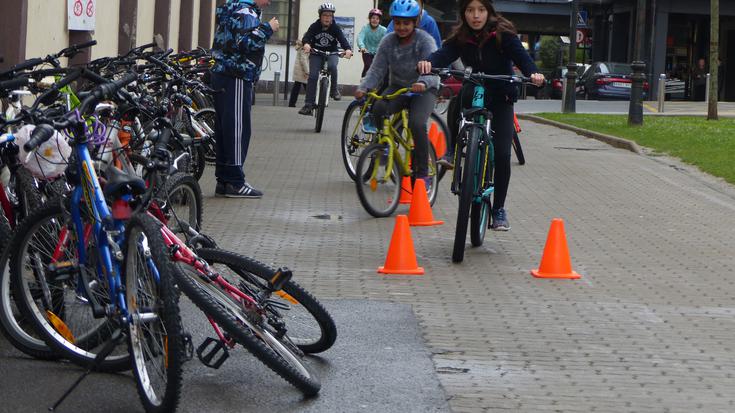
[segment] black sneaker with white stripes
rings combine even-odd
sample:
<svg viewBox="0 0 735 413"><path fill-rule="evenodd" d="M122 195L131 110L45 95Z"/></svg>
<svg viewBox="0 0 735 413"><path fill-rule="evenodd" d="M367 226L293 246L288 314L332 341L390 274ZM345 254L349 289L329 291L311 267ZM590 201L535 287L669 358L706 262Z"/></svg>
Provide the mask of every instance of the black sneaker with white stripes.
<svg viewBox="0 0 735 413"><path fill-rule="evenodd" d="M230 198L246 198L257 199L262 198L263 194L260 190L256 189L246 182L241 186L237 186L229 184L225 184L224 193L222 194L216 192L216 195L225 197Z"/></svg>

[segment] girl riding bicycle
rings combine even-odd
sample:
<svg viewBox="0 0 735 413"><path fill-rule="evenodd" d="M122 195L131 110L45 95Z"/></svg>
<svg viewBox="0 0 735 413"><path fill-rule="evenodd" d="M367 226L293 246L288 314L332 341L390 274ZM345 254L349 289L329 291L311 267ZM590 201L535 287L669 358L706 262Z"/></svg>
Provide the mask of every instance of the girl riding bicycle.
<svg viewBox="0 0 735 413"><path fill-rule="evenodd" d="M418 75L415 68L419 61L425 59L436 50L436 45L432 37L425 32L417 29L418 19L421 14L421 6L414 0L395 0L391 6L390 11L394 24L395 32L386 35L381 42L374 60L363 81L355 93L357 99L363 98L367 90L378 88L387 74L389 75L389 84L384 93L389 94L403 88L411 88L416 95L404 96L394 100L377 102L372 109L376 125L365 125L366 132L378 133L376 127L382 127L384 117L409 107L409 125L414 141L414 158L416 178L428 178L429 139L426 127L428 119L435 105L439 79L433 75Z"/></svg>
<svg viewBox="0 0 735 413"><path fill-rule="evenodd" d="M423 74L431 73L431 66L445 68L460 58L465 67L472 67L474 71L492 75L513 75L513 63L538 86L543 84L544 78L520 42L513 24L496 12L490 0L460 0L460 9L461 23L439 49L426 60L419 63L419 72ZM517 88L508 82L488 80L485 86L488 92L485 97L485 107L492 112L493 117L491 125L494 132L495 156L494 198L491 229L499 231L508 231L510 227L504 206L509 185L511 168L511 144L514 128L513 116L514 112L513 105L517 98ZM461 103L451 106L453 110L447 115L453 141L457 135L460 108L468 108L473 94L473 85L467 85L460 91ZM452 169L453 152L456 145L452 141L446 155L438 163Z"/></svg>

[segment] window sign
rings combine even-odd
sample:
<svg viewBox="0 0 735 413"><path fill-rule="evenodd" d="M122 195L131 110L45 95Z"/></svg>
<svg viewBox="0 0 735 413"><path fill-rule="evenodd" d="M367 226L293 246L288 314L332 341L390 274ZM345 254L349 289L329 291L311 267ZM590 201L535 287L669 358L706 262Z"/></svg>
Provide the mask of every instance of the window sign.
<svg viewBox="0 0 735 413"><path fill-rule="evenodd" d="M335 16L334 18L336 23L340 26L343 31L348 42L354 50L355 28L355 17L339 17Z"/></svg>
<svg viewBox="0 0 735 413"><path fill-rule="evenodd" d="M95 0L67 0L68 6L68 30L93 31L95 27L96 4Z"/></svg>

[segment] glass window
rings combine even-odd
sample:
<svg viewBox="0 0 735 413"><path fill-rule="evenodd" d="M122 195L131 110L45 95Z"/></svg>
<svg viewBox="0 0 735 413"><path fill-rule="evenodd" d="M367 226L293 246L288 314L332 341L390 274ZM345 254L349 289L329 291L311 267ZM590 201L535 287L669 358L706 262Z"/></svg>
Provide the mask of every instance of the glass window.
<svg viewBox="0 0 735 413"><path fill-rule="evenodd" d="M299 38L298 27L298 20L299 0L292 0L292 14L290 17L288 13L289 0L272 0L270 5L265 10L263 16L266 21L270 20L272 17L276 17L280 23L280 30L273 35L270 41L273 44L285 44L288 30L288 25L292 24L291 42Z"/></svg>

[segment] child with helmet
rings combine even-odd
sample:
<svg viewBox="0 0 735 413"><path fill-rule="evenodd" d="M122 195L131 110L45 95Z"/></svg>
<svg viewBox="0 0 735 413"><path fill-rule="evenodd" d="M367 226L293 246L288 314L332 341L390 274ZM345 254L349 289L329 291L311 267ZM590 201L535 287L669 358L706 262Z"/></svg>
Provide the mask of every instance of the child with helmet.
<svg viewBox="0 0 735 413"><path fill-rule="evenodd" d="M378 87L388 74L388 84L384 94L390 94L401 88L409 88L416 94L412 96L404 95L392 101L379 101L374 104L372 110L376 125L363 125L366 132L377 133L377 126L382 125L384 117L405 108L409 108L409 124L415 145L413 160L416 178L428 180L429 141L426 125L435 105L439 83L438 77L430 74L420 76L416 69L418 62L426 59L438 48L432 36L422 30L417 30L421 13L421 7L416 0L396 0L391 5L390 12L395 30L384 37L379 46L372 64L365 77L355 93L357 99L363 98L367 91Z"/></svg>
<svg viewBox="0 0 735 413"><path fill-rule="evenodd" d="M385 35L387 31L386 27L380 25L380 20L382 17L382 11L379 9L373 9L369 11L368 20L369 18L369 24L363 27L358 36L357 44L360 52L362 53L364 65L363 71L360 77L365 77L366 74L373 60L379 44L382 39Z"/></svg>
<svg viewBox="0 0 735 413"><path fill-rule="evenodd" d="M327 2L320 5L319 10L319 19L309 27L302 40L304 53L311 53L312 48L324 52L337 52L340 45L344 49L344 57L348 59L352 56L351 46L346 38L341 27L334 22L334 16L336 9L334 3ZM318 78L324 59L328 59L328 65L331 76L331 97L335 100L341 99L338 89L338 79L337 66L339 57L335 54L327 57L312 54L309 59L309 76L308 80L305 105L298 113L304 115L311 115L316 101L316 91Z"/></svg>

